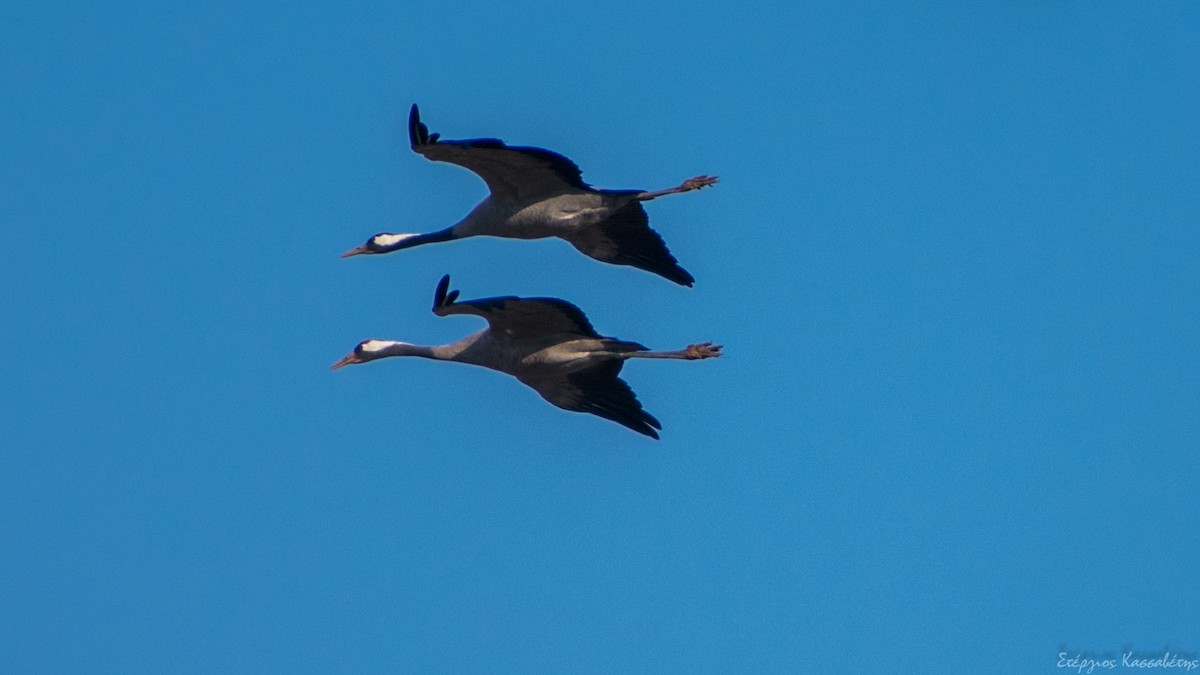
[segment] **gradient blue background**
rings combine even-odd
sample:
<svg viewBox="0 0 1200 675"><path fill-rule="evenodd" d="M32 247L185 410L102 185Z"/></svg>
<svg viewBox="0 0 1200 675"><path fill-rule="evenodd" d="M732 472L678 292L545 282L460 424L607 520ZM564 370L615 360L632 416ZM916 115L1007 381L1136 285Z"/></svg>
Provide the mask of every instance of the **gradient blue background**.
<svg viewBox="0 0 1200 675"><path fill-rule="evenodd" d="M1200 228L1200 5L1190 2L849 3L360 4L6 3L0 13L0 542L0 672L1057 672L1057 652L1200 651ZM721 175L718 187L649 204L652 223L699 282L689 291L637 270L596 264L560 241L469 240L374 258L337 259L374 232L441 229L463 215L486 190L471 173L410 154L402 122L412 101L446 138L493 136L567 153L597 187L658 189L703 172ZM667 349L712 339L728 346L721 361L630 363L624 375L666 429L658 444L600 419L555 410L509 377L452 364L399 359L330 373L326 367L367 336L437 344L480 328L478 320L430 315L432 286L446 272L465 295L557 295L581 305L601 332Z"/></svg>

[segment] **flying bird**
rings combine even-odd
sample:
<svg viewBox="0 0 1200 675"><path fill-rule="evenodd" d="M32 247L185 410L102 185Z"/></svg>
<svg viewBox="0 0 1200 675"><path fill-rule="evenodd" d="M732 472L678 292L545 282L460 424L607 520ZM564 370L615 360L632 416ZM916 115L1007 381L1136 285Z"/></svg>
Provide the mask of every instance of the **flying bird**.
<svg viewBox="0 0 1200 675"><path fill-rule="evenodd" d="M656 191L595 189L582 180L580 169L569 159L552 151L534 147L509 146L497 139L441 140L439 134L429 132L414 103L410 112L408 129L412 150L432 161L442 161L460 165L479 175L489 187L489 195L459 222L443 230L422 234L379 233L342 255L381 254L425 244L483 235L518 239L563 238L586 255L606 263L635 266L682 285L692 286L695 278L680 266L657 232L651 229L642 203L666 195L697 190L717 183L717 178L701 174L675 187Z"/></svg>
<svg viewBox="0 0 1200 675"><path fill-rule="evenodd" d="M640 344L599 335L579 307L560 299L506 296L458 302L459 290L449 291L449 275L442 277L435 290L433 313L439 316L466 314L485 318L489 327L447 345L427 346L372 338L359 343L353 351L332 365L331 370L388 357L411 356L478 365L512 375L554 405L567 410L597 415L657 440L661 422L645 411L628 384L618 377L626 359L655 358L697 360L721 356L722 346L709 343L694 344L678 351L652 351Z"/></svg>

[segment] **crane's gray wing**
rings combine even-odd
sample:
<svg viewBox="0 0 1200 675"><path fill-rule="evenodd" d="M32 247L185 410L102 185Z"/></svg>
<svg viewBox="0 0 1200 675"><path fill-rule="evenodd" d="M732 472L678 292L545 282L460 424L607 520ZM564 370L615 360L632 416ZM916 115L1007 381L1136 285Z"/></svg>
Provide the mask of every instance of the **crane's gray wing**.
<svg viewBox="0 0 1200 675"><path fill-rule="evenodd" d="M600 363L589 369L568 374L556 374L538 378L522 378L523 382L534 389L549 402L563 409L592 414L613 421L639 433L658 439L657 431L662 429L661 423L653 416L646 412L628 384L618 377L623 364L623 360L611 359Z"/></svg>
<svg viewBox="0 0 1200 675"><path fill-rule="evenodd" d="M523 298L508 296L458 302L459 290L449 291L449 275L445 275L439 282L435 292L433 311L436 315L468 314L484 317L489 323L492 331L516 339L523 339L566 334L590 338L601 338L582 311L573 304L554 298Z"/></svg>
<svg viewBox="0 0 1200 675"><path fill-rule="evenodd" d="M660 235L649 227L647 215L640 202L632 201L620 208L605 220L567 235L561 235L584 254L607 263L633 266L659 275L678 284L691 287L695 278L679 265L677 260L669 251Z"/></svg>
<svg viewBox="0 0 1200 675"><path fill-rule="evenodd" d="M409 127L410 143L413 151L433 161L444 161L464 167L478 174L497 198L516 200L574 190L587 190L591 187L583 182L580 169L568 158L548 150L531 147L509 146L497 139L440 140L439 134L430 134L426 125L420 122L418 109L415 103L410 110Z"/></svg>

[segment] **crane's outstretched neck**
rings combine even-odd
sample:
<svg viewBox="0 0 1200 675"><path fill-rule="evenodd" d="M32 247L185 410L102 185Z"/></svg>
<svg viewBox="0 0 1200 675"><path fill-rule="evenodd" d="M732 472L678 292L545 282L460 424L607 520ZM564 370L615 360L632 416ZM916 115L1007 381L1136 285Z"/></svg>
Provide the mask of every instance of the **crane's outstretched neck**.
<svg viewBox="0 0 1200 675"><path fill-rule="evenodd" d="M363 343L362 348L362 355L371 358L379 358L405 356L413 356L434 359L438 358L433 347L396 341L380 340L370 340Z"/></svg>
<svg viewBox="0 0 1200 675"><path fill-rule="evenodd" d="M371 239L373 253L385 253L414 247L419 245L449 241L458 238L453 227L434 232L421 234L383 234L377 235Z"/></svg>
<svg viewBox="0 0 1200 675"><path fill-rule="evenodd" d="M412 356L438 360L457 360L456 356L462 350L457 347L458 343L448 345L432 346L419 345L391 340L369 339L358 344L353 351L331 366L331 370L336 370L348 365L359 364L390 357L407 356Z"/></svg>
<svg viewBox="0 0 1200 675"><path fill-rule="evenodd" d="M430 233L418 234L384 233L377 234L368 239L365 243L340 255L344 258L366 254L381 254L425 244L448 241L462 236L455 233L455 227Z"/></svg>
<svg viewBox="0 0 1200 675"><path fill-rule="evenodd" d="M477 340L478 333L462 340L448 344L431 346L414 344L397 341L379 340L368 340L362 344L362 351L364 356L379 358L397 356L412 356L437 360L470 362L470 359L466 359L459 356Z"/></svg>

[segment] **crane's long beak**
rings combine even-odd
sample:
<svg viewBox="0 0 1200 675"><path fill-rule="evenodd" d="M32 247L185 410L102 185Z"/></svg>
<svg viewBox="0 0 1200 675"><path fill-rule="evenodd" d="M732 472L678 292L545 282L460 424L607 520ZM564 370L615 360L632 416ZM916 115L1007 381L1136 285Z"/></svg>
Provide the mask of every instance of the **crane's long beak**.
<svg viewBox="0 0 1200 675"><path fill-rule="evenodd" d="M345 258L357 255L368 253L369 251L365 244L342 253L340 257Z"/></svg>
<svg viewBox="0 0 1200 675"><path fill-rule="evenodd" d="M331 371L336 370L347 365L362 363L362 359L356 354L352 352L333 364L330 368Z"/></svg>

